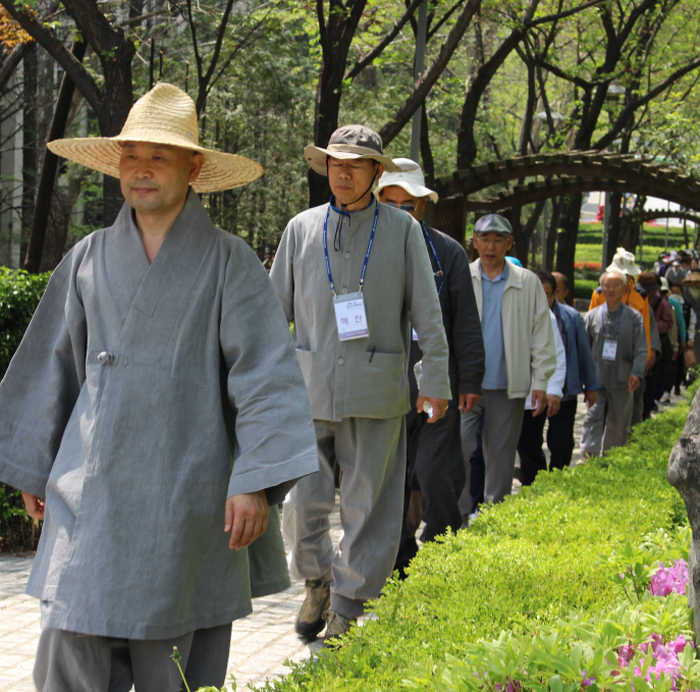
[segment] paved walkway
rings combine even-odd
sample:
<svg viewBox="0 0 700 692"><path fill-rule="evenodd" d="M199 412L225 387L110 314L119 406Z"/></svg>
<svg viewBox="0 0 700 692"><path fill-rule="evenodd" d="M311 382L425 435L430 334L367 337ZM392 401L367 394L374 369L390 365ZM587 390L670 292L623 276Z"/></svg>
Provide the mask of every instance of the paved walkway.
<svg viewBox="0 0 700 692"><path fill-rule="evenodd" d="M303 582L294 582L288 590L271 597L256 599L253 606L254 612L246 618L233 622L229 672L235 674L239 689L258 687L266 678L285 674L288 670L284 665L286 660L299 661L309 657L322 646L320 640L307 645L295 635L293 627L296 614L304 598ZM34 688L31 676L34 657L40 631L39 601L26 595L24 589L33 561L32 557L0 556L0 692L33 692ZM579 403L575 429L576 439L580 439L585 406ZM337 542L340 536L339 518L337 510L331 517L333 538ZM513 486L514 493L519 490L520 484L516 479ZM573 464L581 457L576 449Z"/></svg>

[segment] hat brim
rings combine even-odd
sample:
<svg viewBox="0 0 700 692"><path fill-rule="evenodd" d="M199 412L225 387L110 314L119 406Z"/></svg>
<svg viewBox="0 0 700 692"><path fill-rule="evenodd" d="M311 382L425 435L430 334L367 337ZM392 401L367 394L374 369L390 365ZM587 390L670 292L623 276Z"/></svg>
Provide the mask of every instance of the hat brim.
<svg viewBox="0 0 700 692"><path fill-rule="evenodd" d="M682 280L683 285L684 284L690 284L691 281L700 281L700 272L693 271Z"/></svg>
<svg viewBox="0 0 700 692"><path fill-rule="evenodd" d="M308 145L304 150L304 155L312 169L323 176L327 176L327 170L325 160L327 156L340 160L357 159L371 159L376 161L385 165L385 170L391 172L400 172L400 167L393 163L392 159L383 155L375 153L369 154L361 154L349 152L331 151L312 145Z"/></svg>
<svg viewBox="0 0 700 692"><path fill-rule="evenodd" d="M131 133L129 137L103 137L58 139L47 144L50 151L59 156L115 178L119 178L119 167L122 145L126 142L142 142L175 146L202 153L204 157L204 164L196 181L191 184L195 192L202 193L221 191L238 187L254 181L262 175L264 169L259 164L247 158L204 148L176 135L153 132L144 132L142 136Z"/></svg>
<svg viewBox="0 0 700 692"><path fill-rule="evenodd" d="M618 265L612 264L606 268L604 274L610 271L614 271L634 277L638 276L641 272L641 269L636 265L633 266L633 268L623 268Z"/></svg>
<svg viewBox="0 0 700 692"><path fill-rule="evenodd" d="M394 186L402 188L405 191L412 196L417 198L428 197L433 203L437 203L438 199L438 194L434 191L424 186L403 181L390 181L385 184L379 184L374 193L378 193L383 189Z"/></svg>

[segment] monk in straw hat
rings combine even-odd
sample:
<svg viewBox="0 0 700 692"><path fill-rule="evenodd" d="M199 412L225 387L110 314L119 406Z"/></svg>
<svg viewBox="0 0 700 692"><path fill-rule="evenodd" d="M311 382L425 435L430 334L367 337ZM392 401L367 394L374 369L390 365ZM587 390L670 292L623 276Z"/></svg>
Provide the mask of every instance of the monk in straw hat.
<svg viewBox="0 0 700 692"><path fill-rule="evenodd" d="M119 137L58 140L49 145L55 153L118 178L126 201L112 227L93 232L74 247L56 269L24 339L0 387L0 480L22 490L29 515L45 522L27 591L41 601L42 629L33 676L38 689L56 691L176 690L183 682L171 657L175 645L190 688L224 685L232 621L251 612L251 597L282 590L289 584L276 507L297 478L317 470L316 445L308 400L285 318L262 264L242 240L214 227L195 192L228 189L258 179L263 169L251 160L199 147L195 105L188 95L172 85L159 84L135 104Z"/></svg>

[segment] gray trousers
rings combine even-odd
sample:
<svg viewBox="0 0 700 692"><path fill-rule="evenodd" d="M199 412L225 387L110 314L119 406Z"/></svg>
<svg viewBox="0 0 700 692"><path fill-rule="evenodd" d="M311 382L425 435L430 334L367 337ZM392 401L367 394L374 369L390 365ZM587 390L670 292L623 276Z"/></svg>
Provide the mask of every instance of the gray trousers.
<svg viewBox="0 0 700 692"><path fill-rule="evenodd" d="M388 419L347 418L339 422L316 420L315 425L320 461L320 471L300 479L285 499L283 513L283 532L288 545L293 546L289 558L290 574L297 579L324 579L332 581L330 609L352 619L363 614L365 601L378 597L392 571L399 545L402 525L406 451L405 415ZM342 472L340 487L340 516L343 533L337 551L333 546L330 535L329 516L335 507L335 487L333 467L336 460Z"/></svg>
<svg viewBox="0 0 700 692"><path fill-rule="evenodd" d="M610 448L625 446L628 440L634 405L634 396L627 386L619 387L603 387L599 389L595 405L588 409L583 424L580 449L582 455L598 455L605 454Z"/></svg>
<svg viewBox="0 0 700 692"><path fill-rule="evenodd" d="M482 398L469 413L463 415L461 421L462 448L466 471L466 484L461 496L459 504L463 517L467 517L471 509L470 482L470 458L477 446L477 429L482 413L484 417L483 432L482 436L485 471L484 502L493 503L502 501L506 495L511 494L515 462L515 456L521 430L524 411L525 398L508 399L507 390L484 390Z"/></svg>
<svg viewBox="0 0 700 692"><path fill-rule="evenodd" d="M128 692L133 685L137 692L177 692L185 689L179 670L172 659L173 647L177 646L181 656L180 663L191 691L206 686L221 687L224 683L230 648L231 624L217 627L197 630L176 638L164 640L131 640L82 634L49 628L43 630L40 637L33 674L37 692Z"/></svg>
<svg viewBox="0 0 700 692"><path fill-rule="evenodd" d="M642 422L643 418L644 402L644 395L647 384L646 376L640 379L640 385L633 393L633 408L630 425L635 425Z"/></svg>

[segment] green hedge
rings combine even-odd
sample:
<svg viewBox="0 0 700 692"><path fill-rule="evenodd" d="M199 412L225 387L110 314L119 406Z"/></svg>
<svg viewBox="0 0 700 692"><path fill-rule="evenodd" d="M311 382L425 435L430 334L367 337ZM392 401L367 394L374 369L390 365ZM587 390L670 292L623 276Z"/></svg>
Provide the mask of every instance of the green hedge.
<svg viewBox="0 0 700 692"><path fill-rule="evenodd" d="M4 376L5 372L47 285L50 273L35 275L19 270L11 270L5 267L0 267L0 377ZM0 551L31 549L35 547L38 537L38 530L28 518L19 492L0 483Z"/></svg>
<svg viewBox="0 0 700 692"><path fill-rule="evenodd" d="M320 656L317 660L294 666L284 679L268 684L268 689L284 691L396 690L408 687L437 688L437 670L441 681L459 678L459 671L479 640L497 640L503 631L526 641L577 611L580 619L620 605L620 586L614 582L620 567L614 560L600 558L642 542L644 536L660 531L673 531L687 520L681 497L664 480L669 452L684 426L689 404L685 403L635 428L629 445L577 468L540 475L533 485L483 513L469 529L447 537L443 542L426 545L409 568L410 576L405 582L390 582L375 608L377 618L351 631L341 649ZM444 689L471 689L471 685L453 683ZM687 609L682 624L688 626ZM550 688L558 692L558 682Z"/></svg>

